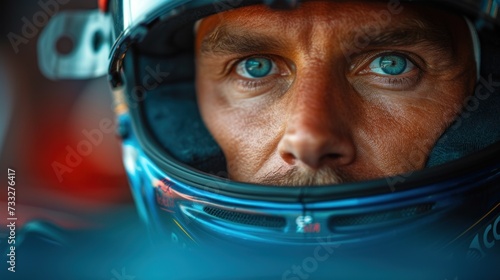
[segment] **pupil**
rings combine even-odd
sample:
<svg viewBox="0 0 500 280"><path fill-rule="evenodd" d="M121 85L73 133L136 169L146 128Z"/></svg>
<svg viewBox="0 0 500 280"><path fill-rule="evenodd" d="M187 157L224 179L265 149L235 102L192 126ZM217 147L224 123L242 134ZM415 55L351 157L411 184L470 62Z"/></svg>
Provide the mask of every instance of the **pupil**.
<svg viewBox="0 0 500 280"><path fill-rule="evenodd" d="M392 75L398 75L404 72L405 68L406 70L407 63L405 58L400 56L394 55L388 55L390 56L385 56L381 57L380 62L380 67L384 73Z"/></svg>
<svg viewBox="0 0 500 280"><path fill-rule="evenodd" d="M245 66L247 71L251 76L259 78L259 77L263 77L269 74L271 70L272 66L272 64L270 60L266 58L251 58L246 61Z"/></svg>

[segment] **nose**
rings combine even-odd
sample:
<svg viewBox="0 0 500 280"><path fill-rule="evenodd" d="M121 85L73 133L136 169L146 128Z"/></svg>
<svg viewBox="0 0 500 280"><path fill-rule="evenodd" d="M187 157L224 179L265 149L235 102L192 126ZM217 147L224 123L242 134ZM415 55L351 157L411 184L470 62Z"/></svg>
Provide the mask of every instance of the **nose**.
<svg viewBox="0 0 500 280"><path fill-rule="evenodd" d="M288 115L285 132L278 145L278 151L282 159L289 165L304 165L312 169L317 170L323 167L337 168L348 165L353 162L356 156L356 149L350 132L353 128L349 125L352 120L346 104L347 100L342 100L342 96L335 96L338 92L330 85L331 81L323 82L317 80L310 80L291 93L294 101L288 105Z"/></svg>
<svg viewBox="0 0 500 280"><path fill-rule="evenodd" d="M355 149L350 140L343 136L334 134L327 131L312 131L308 128L302 127L296 130L289 130L280 142L278 149L281 157L285 162L291 165L296 165L301 163L312 169L316 170L326 166L336 168L350 164L354 160L355 154Z"/></svg>

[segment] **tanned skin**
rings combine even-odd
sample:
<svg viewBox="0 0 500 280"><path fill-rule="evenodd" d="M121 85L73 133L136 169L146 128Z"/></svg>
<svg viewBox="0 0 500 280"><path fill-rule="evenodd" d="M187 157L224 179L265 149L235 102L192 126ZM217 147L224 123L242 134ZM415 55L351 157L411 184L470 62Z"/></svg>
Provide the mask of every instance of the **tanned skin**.
<svg viewBox="0 0 500 280"><path fill-rule="evenodd" d="M382 23L373 15L387 9L387 2L346 2L312 1L301 4L300 8L289 11L271 10L264 6L251 6L232 10L205 18L199 24L196 34L196 77L197 95L203 120L222 149L227 160L229 176L232 180L264 184L294 186L332 184L384 177L423 168L433 145L459 113L465 98L473 92L476 76L476 69L469 30L463 18L443 11L402 3L398 13L390 14L390 20ZM383 72L379 62L395 56L405 65L403 72L394 75ZM258 59L272 65L269 73L261 77L248 75L248 59L253 63Z"/></svg>

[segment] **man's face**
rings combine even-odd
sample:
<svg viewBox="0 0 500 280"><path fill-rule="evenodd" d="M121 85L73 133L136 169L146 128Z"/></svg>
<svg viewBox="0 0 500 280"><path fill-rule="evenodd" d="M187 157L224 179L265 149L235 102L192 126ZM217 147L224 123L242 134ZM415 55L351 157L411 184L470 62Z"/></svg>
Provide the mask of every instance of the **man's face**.
<svg viewBox="0 0 500 280"><path fill-rule="evenodd" d="M237 181L279 185L306 185L339 183L384 177L422 168L434 143L455 118L465 97L474 90L476 71L468 28L463 18L432 9L406 5L388 7L387 3L318 1L304 3L297 9L290 11L271 10L263 6L250 6L211 16L201 21L196 36L197 95L203 120L226 156L230 178Z"/></svg>

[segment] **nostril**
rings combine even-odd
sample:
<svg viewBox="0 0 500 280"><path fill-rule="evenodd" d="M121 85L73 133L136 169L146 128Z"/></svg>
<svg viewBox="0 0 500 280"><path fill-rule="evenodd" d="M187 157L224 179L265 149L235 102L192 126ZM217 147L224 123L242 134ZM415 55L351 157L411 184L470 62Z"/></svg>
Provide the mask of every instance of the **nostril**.
<svg viewBox="0 0 500 280"><path fill-rule="evenodd" d="M322 163L333 162L337 164L338 165L346 165L350 163L353 159L348 153L329 153L331 154L324 155L320 160Z"/></svg>
<svg viewBox="0 0 500 280"><path fill-rule="evenodd" d="M342 155L337 153L331 153L333 154L328 154L323 156L322 159L323 160L336 160L342 157Z"/></svg>
<svg viewBox="0 0 500 280"><path fill-rule="evenodd" d="M296 159L294 155L291 153L285 152L280 154L282 158L287 164L292 165L294 164Z"/></svg>
<svg viewBox="0 0 500 280"><path fill-rule="evenodd" d="M319 166L326 165L333 162L337 163L341 163L344 159L343 160L344 156L342 154L338 153L331 153L324 155L319 158L318 163Z"/></svg>

